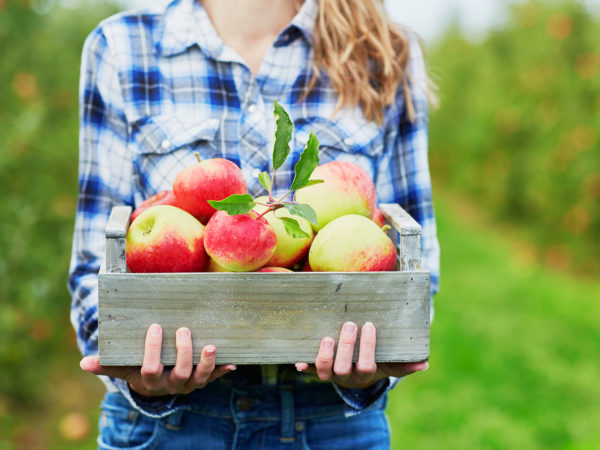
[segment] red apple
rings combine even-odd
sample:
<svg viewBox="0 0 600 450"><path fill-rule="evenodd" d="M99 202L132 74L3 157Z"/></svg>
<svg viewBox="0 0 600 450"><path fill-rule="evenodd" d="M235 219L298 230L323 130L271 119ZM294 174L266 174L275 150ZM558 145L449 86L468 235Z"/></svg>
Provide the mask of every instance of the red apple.
<svg viewBox="0 0 600 450"><path fill-rule="evenodd" d="M368 173L358 165L351 162L335 161L318 166L311 175L311 179L320 179L325 182L296 191L295 197L297 202L309 204L316 212L319 225L314 229L318 231L330 222L339 217L350 214L356 214L371 218L376 204L375 186Z"/></svg>
<svg viewBox="0 0 600 450"><path fill-rule="evenodd" d="M260 269L255 272L268 272L272 273L276 272L280 273L281 272L292 272L293 274L293 271L289 269L281 267L264 267Z"/></svg>
<svg viewBox="0 0 600 450"><path fill-rule="evenodd" d="M313 271L361 272L368 271L389 271L394 270L396 263L396 249L390 238L371 219L358 215L346 215L333 220L318 233L314 240L309 253L309 262Z"/></svg>
<svg viewBox="0 0 600 450"><path fill-rule="evenodd" d="M160 205L149 208L141 213L131 224L126 237L126 261L131 272L145 272L149 273L164 272L195 272L204 271L208 263L208 258L204 246L205 227L190 214L179 208L168 205Z"/></svg>
<svg viewBox="0 0 600 450"><path fill-rule="evenodd" d="M247 187L245 179L241 170L235 163L223 158L214 158L212 159L204 160L179 172L174 180L173 191L181 208L187 211L205 224L216 211L208 202L208 200L222 200L230 195L247 193Z"/></svg>
<svg viewBox="0 0 600 450"><path fill-rule="evenodd" d="M216 263L225 269L236 272L247 272L254 271L264 266L272 256L277 244L277 238L272 228L264 218L258 218L254 212L230 216L226 211L217 211L211 218L206 226L205 239L205 247L207 252Z"/></svg>
<svg viewBox="0 0 600 450"><path fill-rule="evenodd" d="M135 209L131 215L131 221L135 220L136 217L151 206L165 205L178 206L176 198L173 192L169 190L163 190L145 200Z"/></svg>
<svg viewBox="0 0 600 450"><path fill-rule="evenodd" d="M373 215L371 219L374 222L381 228L387 224L386 220L383 214L380 209L376 207Z"/></svg>

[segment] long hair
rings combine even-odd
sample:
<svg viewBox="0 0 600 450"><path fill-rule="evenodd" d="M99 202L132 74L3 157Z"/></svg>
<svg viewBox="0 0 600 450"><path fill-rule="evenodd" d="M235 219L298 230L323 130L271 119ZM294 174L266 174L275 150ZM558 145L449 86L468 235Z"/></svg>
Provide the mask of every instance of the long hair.
<svg viewBox="0 0 600 450"><path fill-rule="evenodd" d="M326 72L339 99L336 111L345 105L352 106L360 105L367 119L382 124L385 108L394 102L399 86L403 88L407 114L411 121L415 118L415 110L410 91L410 81L406 70L410 59L408 37L403 29L390 21L384 9L382 0L318 0L319 11L314 30L315 41L314 46L313 75L308 86L307 93L314 87L322 72Z"/></svg>

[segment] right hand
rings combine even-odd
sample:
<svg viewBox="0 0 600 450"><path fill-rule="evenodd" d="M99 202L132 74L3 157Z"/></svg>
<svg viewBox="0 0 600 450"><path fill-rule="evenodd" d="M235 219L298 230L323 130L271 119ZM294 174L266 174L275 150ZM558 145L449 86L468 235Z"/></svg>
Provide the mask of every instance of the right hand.
<svg viewBox="0 0 600 450"><path fill-rule="evenodd" d="M100 365L98 356L89 356L82 359L79 366L84 370L97 375L103 375L126 380L133 391L145 396L159 396L171 394L187 394L197 389L203 388L210 382L237 368L234 365L215 366L216 348L212 345L208 345L203 348L200 360L194 370L193 363L193 353L191 333L188 328L179 328L176 333L176 342L177 354L175 367L166 370L161 362L162 336L162 329L159 324L154 324L149 327L146 337L144 358L142 367L117 366L109 367Z"/></svg>

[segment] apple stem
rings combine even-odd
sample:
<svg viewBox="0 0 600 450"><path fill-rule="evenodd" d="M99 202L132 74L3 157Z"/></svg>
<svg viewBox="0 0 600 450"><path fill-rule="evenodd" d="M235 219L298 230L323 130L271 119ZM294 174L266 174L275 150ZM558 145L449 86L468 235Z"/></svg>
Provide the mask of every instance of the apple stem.
<svg viewBox="0 0 600 450"><path fill-rule="evenodd" d="M195 152L194 154L199 164L200 162L201 164L202 160L198 152Z"/></svg>

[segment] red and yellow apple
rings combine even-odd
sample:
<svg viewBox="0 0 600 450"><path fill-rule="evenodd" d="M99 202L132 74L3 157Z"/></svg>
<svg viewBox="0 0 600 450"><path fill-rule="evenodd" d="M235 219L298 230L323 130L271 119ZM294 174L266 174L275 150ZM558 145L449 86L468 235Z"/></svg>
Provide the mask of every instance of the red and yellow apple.
<svg viewBox="0 0 600 450"><path fill-rule="evenodd" d="M277 239L277 245L274 254L267 263L268 266L283 267L288 268L300 261L308 252L313 238L313 231L310 222L299 216L290 214L284 207L277 210L269 212L263 216L268 221L276 235ZM302 230L310 236L306 238L295 238L291 236L286 232L284 224L278 217L288 217L296 220ZM259 203L268 203L268 196L260 197L255 200L257 204L253 210L258 214L262 214L267 208Z"/></svg>
<svg viewBox="0 0 600 450"><path fill-rule="evenodd" d="M376 204L375 186L369 174L357 164L340 161L335 161L318 166L311 175L311 179L315 180L319 179L325 182L313 185L297 191L295 195L296 202L309 204L317 213L318 225L314 230L319 231L330 222L339 217L350 214L356 214L371 218Z"/></svg>
<svg viewBox="0 0 600 450"><path fill-rule="evenodd" d="M195 272L204 271L208 263L208 257L204 247L205 230L203 225L194 217L180 208L168 205L161 205L151 207L142 212L131 224L126 237L126 261L130 271L151 273L164 272Z"/></svg>
<svg viewBox="0 0 600 450"><path fill-rule="evenodd" d="M309 263L313 271L363 272L368 271L389 271L394 270L396 263L396 249L390 238L370 219L360 215L353 214L340 217L327 224L315 237L309 253Z"/></svg>
<svg viewBox="0 0 600 450"><path fill-rule="evenodd" d="M169 190L163 190L148 198L141 203L133 212L130 219L132 222L140 214L147 209L153 206L164 205L179 206L176 198L173 192Z"/></svg>
<svg viewBox="0 0 600 450"><path fill-rule="evenodd" d="M229 215L224 211L217 211L211 218L206 226L204 243L207 252L216 263L224 269L236 272L245 272L254 271L264 266L274 254L277 243L277 236L265 218L260 218L253 212L237 215Z"/></svg>
<svg viewBox="0 0 600 450"><path fill-rule="evenodd" d="M257 272L279 273L284 272L294 272L291 270L286 268L280 267L264 267L256 271Z"/></svg>
<svg viewBox="0 0 600 450"><path fill-rule="evenodd" d="M203 223L206 224L210 218L216 211L208 202L208 200L215 200L219 201L233 194L247 194L247 185L241 169L234 163L226 159L220 158L214 158L200 161L192 166L185 168L177 174L173 184L173 191L181 208L187 211Z"/></svg>
<svg viewBox="0 0 600 450"><path fill-rule="evenodd" d="M377 207L376 206L374 213L372 217L372 221L374 222L381 228L387 224L386 220L381 210Z"/></svg>

